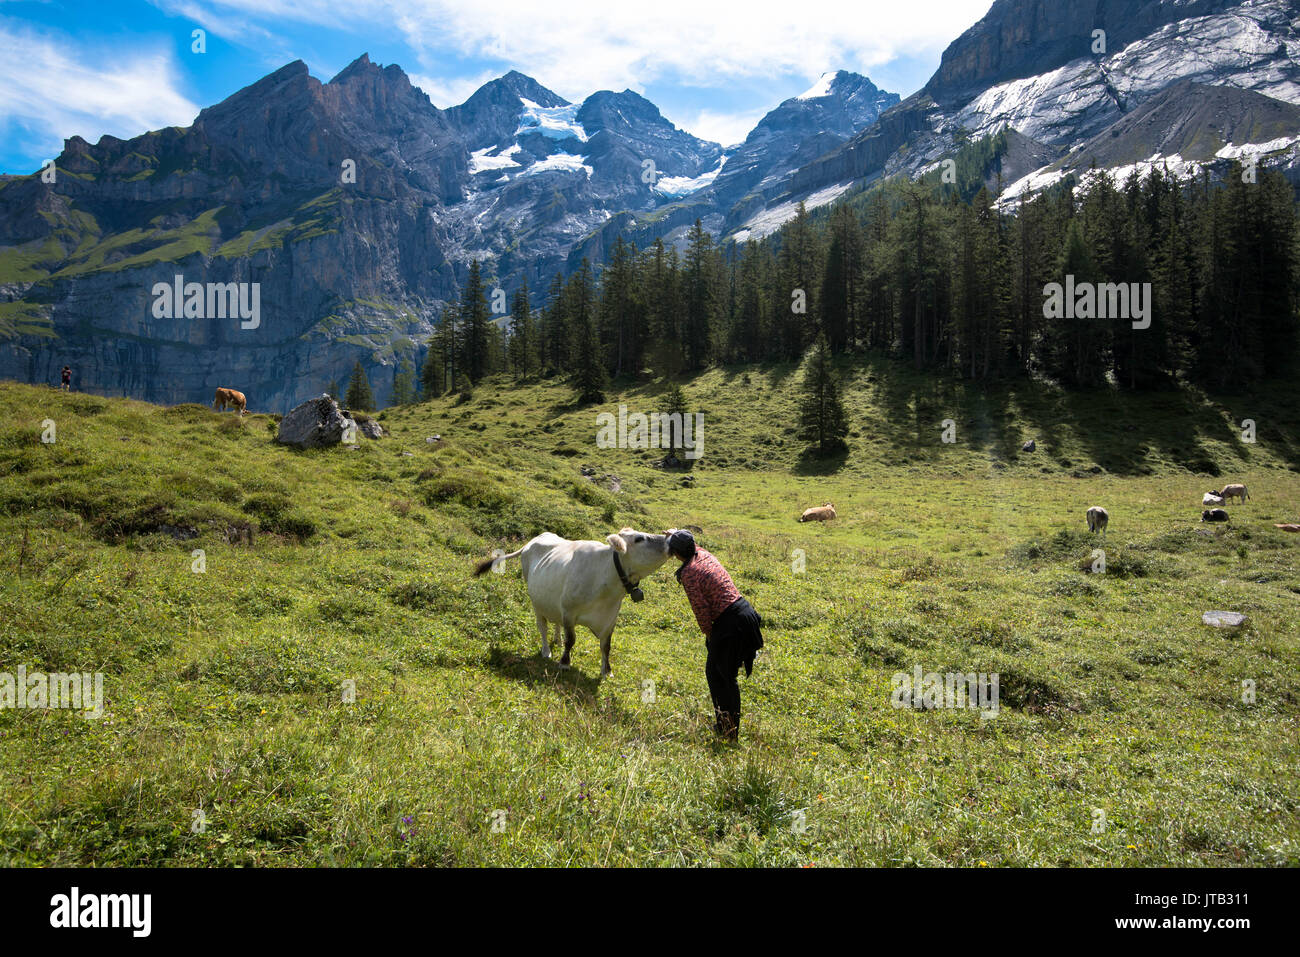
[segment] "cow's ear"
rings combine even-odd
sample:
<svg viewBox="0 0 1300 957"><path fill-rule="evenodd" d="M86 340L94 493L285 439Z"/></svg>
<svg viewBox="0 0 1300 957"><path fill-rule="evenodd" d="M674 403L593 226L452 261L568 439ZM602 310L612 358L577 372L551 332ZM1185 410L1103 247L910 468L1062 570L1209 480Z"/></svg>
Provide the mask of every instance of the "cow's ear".
<svg viewBox="0 0 1300 957"><path fill-rule="evenodd" d="M626 542L620 534L612 533L607 536L607 542L618 552L626 553L627 549Z"/></svg>

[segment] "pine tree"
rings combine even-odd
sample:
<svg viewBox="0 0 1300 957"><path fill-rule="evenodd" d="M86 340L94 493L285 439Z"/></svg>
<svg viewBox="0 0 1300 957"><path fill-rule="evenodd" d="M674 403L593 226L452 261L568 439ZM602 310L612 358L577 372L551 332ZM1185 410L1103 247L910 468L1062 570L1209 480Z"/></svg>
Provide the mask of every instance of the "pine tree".
<svg viewBox="0 0 1300 957"><path fill-rule="evenodd" d="M804 203L800 202L796 215L780 232L777 287L772 297L778 319L778 332L781 357L793 360L799 357L815 335L819 324L817 294L822 267L818 241Z"/></svg>
<svg viewBox="0 0 1300 957"><path fill-rule="evenodd" d="M615 377L627 371L635 371L639 366L639 335L642 325L635 281L634 248L625 242L621 234L616 239L612 255L601 276L600 338L609 348L609 363Z"/></svg>
<svg viewBox="0 0 1300 957"><path fill-rule="evenodd" d="M702 226L701 220L697 219L689 234L684 269L685 315L684 342L687 362L690 368L696 370L703 369L712 357L712 344L718 303L715 288L717 272L712 237Z"/></svg>
<svg viewBox="0 0 1300 957"><path fill-rule="evenodd" d="M678 384L674 384L665 395L664 409L668 416L678 416L683 423L686 416L690 414L686 397L683 388ZM684 438L682 431L671 425L674 420L669 419L669 434L666 438L669 449L675 451L681 448Z"/></svg>
<svg viewBox="0 0 1300 957"><path fill-rule="evenodd" d="M643 256L641 295L647 305L646 324L649 330L650 344L647 357L653 372L660 376L675 376L684 366L681 321L681 294L677 255L675 249L666 248L661 238L656 240Z"/></svg>
<svg viewBox="0 0 1300 957"><path fill-rule="evenodd" d="M538 365L537 351L538 347L536 330L529 301L528 287L526 279L515 293L512 302L510 336L508 347L510 367L516 379L523 379L532 374Z"/></svg>
<svg viewBox="0 0 1300 957"><path fill-rule="evenodd" d="M394 376L393 391L393 405L406 405L414 401L415 395L415 375L414 368L409 358L403 358Z"/></svg>
<svg viewBox="0 0 1300 957"><path fill-rule="evenodd" d="M547 304L543 312L540 328L539 353L541 357L541 367L544 375L551 376L558 374L567 364L569 356L569 332L566 314L565 287L562 275L558 271L552 279L548 289Z"/></svg>
<svg viewBox="0 0 1300 957"><path fill-rule="evenodd" d="M463 368L471 383L476 383L490 371L489 325L491 321L479 262L475 259L471 264L470 271L461 300L460 318L464 326Z"/></svg>
<svg viewBox="0 0 1300 957"><path fill-rule="evenodd" d="M452 302L445 306L437 326L429 341L427 353L421 376L425 398L432 398L450 391L457 372L458 330L457 318L458 308L456 303Z"/></svg>
<svg viewBox="0 0 1300 957"><path fill-rule="evenodd" d="M832 365L829 345L824 334L819 336L810 354L802 385L802 399L800 409L800 438L810 443L809 450L818 456L827 456L847 448L844 440L848 433L847 416L839 396L838 377Z"/></svg>
<svg viewBox="0 0 1300 957"><path fill-rule="evenodd" d="M594 315L594 292L589 259L584 258L578 271L570 280L565 289L571 334L571 353L575 362L571 380L578 394L578 402L593 403L605 400L603 390L607 382Z"/></svg>
<svg viewBox="0 0 1300 957"><path fill-rule="evenodd" d="M366 412L373 411L375 407L375 401L365 372L359 360L355 363L345 399L347 409Z"/></svg>
<svg viewBox="0 0 1300 957"><path fill-rule="evenodd" d="M845 203L832 209L829 228L831 240L827 251L820 296L821 324L833 352L843 352L855 347L858 336L860 289L862 269L862 239L860 225L852 209Z"/></svg>
<svg viewBox="0 0 1300 957"><path fill-rule="evenodd" d="M337 401L340 395L338 383L337 379L332 379L329 383L326 389L326 394Z"/></svg>

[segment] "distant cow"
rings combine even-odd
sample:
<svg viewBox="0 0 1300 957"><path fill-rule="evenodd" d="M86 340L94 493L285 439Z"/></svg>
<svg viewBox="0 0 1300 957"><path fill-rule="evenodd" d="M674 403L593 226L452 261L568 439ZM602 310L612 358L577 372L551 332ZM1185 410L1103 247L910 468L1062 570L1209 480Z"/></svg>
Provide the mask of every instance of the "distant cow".
<svg viewBox="0 0 1300 957"><path fill-rule="evenodd" d="M1295 533L1300 532L1300 524L1290 523L1275 523L1275 527L1285 531Z"/></svg>
<svg viewBox="0 0 1300 957"><path fill-rule="evenodd" d="M832 503L826 503L824 506L808 508L802 513L799 522L816 521L827 521L835 519L837 515Z"/></svg>
<svg viewBox="0 0 1300 957"><path fill-rule="evenodd" d="M1109 517L1106 509L1098 506L1093 506L1088 509L1086 513L1089 531L1093 533L1101 532L1104 535L1108 522Z"/></svg>
<svg viewBox="0 0 1300 957"><path fill-rule="evenodd" d="M1207 492L1203 497L1202 506L1218 507L1223 505L1225 501L1223 497L1217 492Z"/></svg>
<svg viewBox="0 0 1300 957"><path fill-rule="evenodd" d="M1227 511L1221 508L1204 510L1202 514L1202 522L1225 522L1229 520L1229 515Z"/></svg>
<svg viewBox="0 0 1300 957"><path fill-rule="evenodd" d="M243 393L233 389L219 387L216 391L213 407L216 411L223 411L227 406L234 407L241 415L248 414L246 407L246 399Z"/></svg>
<svg viewBox="0 0 1300 957"><path fill-rule="evenodd" d="M637 581L654 572L668 557L668 534L647 534L628 528L607 536L606 542L568 540L548 532L535 537L518 551L480 562L474 572L476 578L500 562L519 557L541 637L541 655L549 659L548 624L555 625L555 640L558 644L562 627L564 634L564 649L560 664L568 669L577 625L585 626L600 639L602 654L601 678L612 675L609 660L612 634L623 598L628 593L638 602L642 597Z"/></svg>
<svg viewBox="0 0 1300 957"><path fill-rule="evenodd" d="M1226 502L1230 499L1236 497L1240 499L1243 504L1249 497L1245 484L1231 484L1225 486L1220 494Z"/></svg>

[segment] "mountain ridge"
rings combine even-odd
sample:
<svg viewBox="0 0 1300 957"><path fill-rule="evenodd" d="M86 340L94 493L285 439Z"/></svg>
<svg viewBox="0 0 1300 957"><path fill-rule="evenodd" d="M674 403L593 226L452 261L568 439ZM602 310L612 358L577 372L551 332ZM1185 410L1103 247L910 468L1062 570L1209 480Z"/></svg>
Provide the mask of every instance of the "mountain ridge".
<svg viewBox="0 0 1300 957"><path fill-rule="evenodd" d="M643 248L658 238L676 246L696 220L723 241L761 240L805 205L813 209L888 176L925 174L973 140L1010 129L1014 155L998 159L1003 207L1097 163L1122 170L1165 162L1218 172L1253 149L1300 180L1300 41L1292 24L1298 4L1284 0L1097 0L1075 7L1057 0L996 0L982 19L952 41L927 85L905 99L848 70L827 71L806 92L776 104L739 144L726 148L681 130L637 92L600 90L573 104L516 69L485 83L462 103L440 110L397 64L382 66L363 53L325 82L297 59L199 112L190 127L170 127L131 138L67 139L51 185L36 175L0 179L0 376L49 382L63 363L78 365L88 388L166 402L203 399L219 385L246 383L270 408L284 409L363 363L381 402L388 400L394 368L419 358L445 303L457 296L472 260L485 261L488 281L510 292L525 281L536 296L558 274L605 259L619 235ZM259 330L161 322L150 315L150 289L178 275L199 283L258 282L268 321ZM1107 30L1104 50L1092 49L1095 29Z"/></svg>

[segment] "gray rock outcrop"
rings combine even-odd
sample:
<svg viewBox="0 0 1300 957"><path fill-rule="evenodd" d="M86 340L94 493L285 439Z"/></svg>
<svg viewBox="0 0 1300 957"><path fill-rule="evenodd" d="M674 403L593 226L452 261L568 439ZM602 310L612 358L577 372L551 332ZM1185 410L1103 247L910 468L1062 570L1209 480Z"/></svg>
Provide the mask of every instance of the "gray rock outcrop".
<svg viewBox="0 0 1300 957"><path fill-rule="evenodd" d="M342 442L348 429L357 424L342 412L335 401L324 396L299 404L281 420L276 442L302 449L326 447Z"/></svg>

